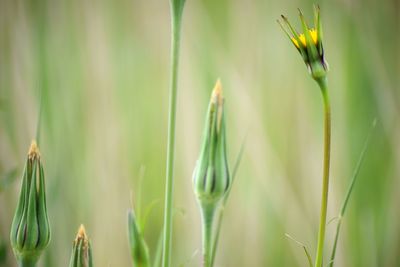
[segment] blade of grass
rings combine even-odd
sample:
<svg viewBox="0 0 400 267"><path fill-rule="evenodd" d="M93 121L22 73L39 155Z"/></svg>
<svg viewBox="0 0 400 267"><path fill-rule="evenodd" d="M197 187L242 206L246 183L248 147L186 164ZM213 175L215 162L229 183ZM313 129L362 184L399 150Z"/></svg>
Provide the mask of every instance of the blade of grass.
<svg viewBox="0 0 400 267"><path fill-rule="evenodd" d="M142 207L142 202L143 182L146 170L145 166L143 165L140 166L139 175L138 187L137 200L136 198L137 204L137 208L136 206L137 214L138 218L141 218L142 214L141 215Z"/></svg>
<svg viewBox="0 0 400 267"><path fill-rule="evenodd" d="M312 259L308 250L306 246L302 243L292 237L288 234L286 232L285 236L296 243L296 244L300 245L303 249L305 253L308 260L309 266L310 267L312 267L313 266Z"/></svg>
<svg viewBox="0 0 400 267"><path fill-rule="evenodd" d="M142 218L141 219L141 229L143 233L144 231L144 229L147 223L147 221L151 211L154 209L155 205L159 203L160 201L160 199L156 199L152 201L148 204L144 212L144 214Z"/></svg>
<svg viewBox="0 0 400 267"><path fill-rule="evenodd" d="M213 266L215 258L217 245L219 240L219 236L220 234L223 216L224 213L225 205L230 194L230 192L236 176L238 168L242 159L243 154L247 137L247 133L241 145L238 156L237 156L232 174L232 183L228 190L228 191L223 200L223 203L220 209L218 218L216 231L214 239L213 244L211 259L211 266Z"/></svg>
<svg viewBox="0 0 400 267"><path fill-rule="evenodd" d="M156 251L154 258L153 267L160 267L162 258L162 253L163 235L163 231L161 231L159 236L157 244Z"/></svg>
<svg viewBox="0 0 400 267"><path fill-rule="evenodd" d="M376 126L376 119L375 119L372 124L371 128L367 136L362 150L352 176L351 181L346 194L338 216L338 222L337 224L335 237L330 260L329 267L333 267L339 235L343 216L344 216L347 206L350 197L352 192L359 173L362 164L367 150L369 146L372 133Z"/></svg>

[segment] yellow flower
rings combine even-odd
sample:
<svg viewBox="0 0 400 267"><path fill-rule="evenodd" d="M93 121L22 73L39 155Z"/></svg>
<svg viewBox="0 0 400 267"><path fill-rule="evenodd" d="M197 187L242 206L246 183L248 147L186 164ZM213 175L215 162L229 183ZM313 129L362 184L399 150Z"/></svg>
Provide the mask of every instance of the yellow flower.
<svg viewBox="0 0 400 267"><path fill-rule="evenodd" d="M310 29L309 32L312 38L313 43L316 45L317 43L318 33L317 35L317 30L313 29ZM301 44L305 47L306 47L306 38L304 34L300 34L298 38L299 38ZM297 39L293 37L291 37L291 39L294 44L297 48L301 48L299 46L299 43Z"/></svg>
<svg viewBox="0 0 400 267"><path fill-rule="evenodd" d="M303 33L298 33L292 26L289 21L285 16L281 16L283 20L284 24L278 20L278 22L291 41L302 56L303 59L310 73L315 80L318 80L325 77L328 70L328 66L325 60L324 55L324 51L322 43L322 32L320 18L320 12L319 7L315 7L314 11L315 23L314 28L309 28L306 23L303 14L299 9L300 18L302 25Z"/></svg>

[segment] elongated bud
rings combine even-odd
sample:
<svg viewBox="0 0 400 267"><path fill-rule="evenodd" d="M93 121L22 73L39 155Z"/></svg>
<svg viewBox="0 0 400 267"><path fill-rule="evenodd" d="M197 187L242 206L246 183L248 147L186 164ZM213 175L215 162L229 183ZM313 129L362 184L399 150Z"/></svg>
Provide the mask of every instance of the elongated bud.
<svg viewBox="0 0 400 267"><path fill-rule="evenodd" d="M225 123L224 114L224 101L222 93L222 89L220 81L218 80L212 93L208 109L203 136L201 150L193 175L193 179L194 191L199 202L209 204L218 202L228 190L231 182L228 167L226 151Z"/></svg>
<svg viewBox="0 0 400 267"><path fill-rule="evenodd" d="M82 224L79 228L77 235L73 243L73 245L71 257L69 267L92 267L93 265L91 246L90 242L86 234L85 228Z"/></svg>
<svg viewBox="0 0 400 267"><path fill-rule="evenodd" d="M147 245L141 232L138 224L133 210L128 210L128 236L131 253L133 263L135 267L146 267L150 266L149 253Z"/></svg>
<svg viewBox="0 0 400 267"><path fill-rule="evenodd" d="M42 252L47 246L50 240L50 228L47 213L44 173L39 150L35 141L32 141L28 154L22 179L22 183L20 195L17 208L14 217L11 228L10 239L13 250L18 262L22 262L35 264L39 258Z"/></svg>

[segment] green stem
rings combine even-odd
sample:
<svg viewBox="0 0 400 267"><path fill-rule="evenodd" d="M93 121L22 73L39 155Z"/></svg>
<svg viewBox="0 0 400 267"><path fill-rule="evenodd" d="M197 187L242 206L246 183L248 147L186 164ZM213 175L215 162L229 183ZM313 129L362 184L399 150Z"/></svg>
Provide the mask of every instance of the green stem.
<svg viewBox="0 0 400 267"><path fill-rule="evenodd" d="M353 173L351 181L349 186L339 213L334 242L331 255L330 261L329 263L329 267L333 267L335 258L337 245L341 226L343 216L344 216L349 199L352 192L361 167L363 161L368 147L370 142L371 135L376 124L376 120L374 120L374 121L366 139L364 145L357 163Z"/></svg>
<svg viewBox="0 0 400 267"><path fill-rule="evenodd" d="M327 208L328 201L329 181L330 154L331 132L331 115L330 104L327 85L325 77L317 81L321 89L324 105L324 153L323 170L322 193L321 205L320 214L320 222L318 234L318 240L315 267L321 267L323 260L323 252L325 235Z"/></svg>
<svg viewBox="0 0 400 267"><path fill-rule="evenodd" d="M34 260L25 259L23 259L19 261L18 264L19 267L35 267L36 265L36 260L32 261Z"/></svg>
<svg viewBox="0 0 400 267"><path fill-rule="evenodd" d="M202 205L202 221L203 249L203 267L212 267L213 263L212 262L212 257L214 244L213 241L213 224L216 207L215 205Z"/></svg>
<svg viewBox="0 0 400 267"><path fill-rule="evenodd" d="M337 227L336 228L336 232L335 236L334 243L332 250L331 258L329 263L329 267L333 267L334 263L334 260L336 253L337 244L339 236L340 228L341 228L342 216L340 215L338 219Z"/></svg>
<svg viewBox="0 0 400 267"><path fill-rule="evenodd" d="M178 68L180 44L180 40L181 20L183 8L183 2L179 2L171 0L171 26L172 30L171 51L171 70L169 104L168 131L167 157L166 162L166 174L165 197L164 220L163 251L162 267L166 267L170 266L171 245L172 227L173 180L174 170L175 146L175 132L176 116L177 94Z"/></svg>

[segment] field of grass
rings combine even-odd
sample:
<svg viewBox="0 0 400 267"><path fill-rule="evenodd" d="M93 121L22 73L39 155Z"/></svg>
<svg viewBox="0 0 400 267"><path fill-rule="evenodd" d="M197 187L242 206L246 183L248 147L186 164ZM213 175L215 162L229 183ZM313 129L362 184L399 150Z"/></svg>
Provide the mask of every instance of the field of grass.
<svg viewBox="0 0 400 267"><path fill-rule="evenodd" d="M78 226L83 223L91 240L95 266L131 266L127 235L127 211L133 203L143 211L152 203L144 234L153 258L162 229L163 222L170 58L170 16L168 0L92 0L48 1L0 0L0 266L17 267L9 242L10 227L17 202L24 163L31 140L35 138L39 111L42 104L40 147L46 175L47 204L53 237L38 266L67 266ZM220 78L224 90L227 143L229 164L232 169L244 138L246 142L243 156L225 212L215 266L307 266L307 260L301 247L284 235L287 234L307 245L314 259L318 231L323 150L323 120L321 95L318 86L309 76L300 56L275 21L284 13L300 29L297 8L301 8L308 20L312 21L312 1L212 0L187 0L183 16L176 132L175 188L173 221L172 266L201 266L201 219L192 187L192 174L197 159L209 97L216 80ZM335 266L392 267L400 266L400 12L398 0L360 0L338 1L320 1L324 34L325 55L330 67L328 75L332 112L332 152L328 221L337 216L355 166L373 120L378 120L342 224ZM327 260L333 243L336 221L331 221L327 227L325 254Z"/></svg>

